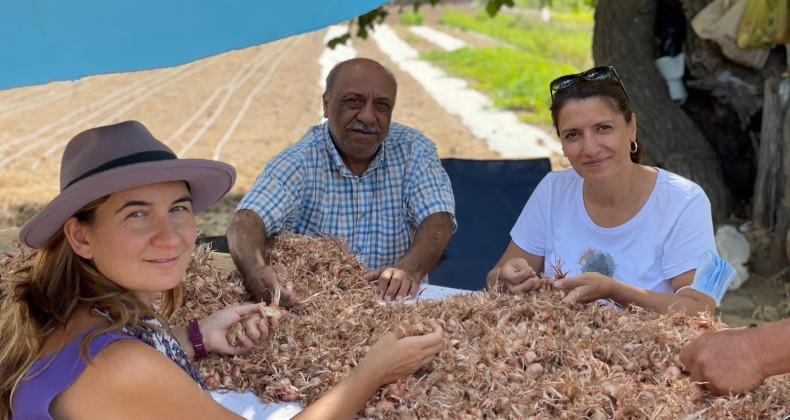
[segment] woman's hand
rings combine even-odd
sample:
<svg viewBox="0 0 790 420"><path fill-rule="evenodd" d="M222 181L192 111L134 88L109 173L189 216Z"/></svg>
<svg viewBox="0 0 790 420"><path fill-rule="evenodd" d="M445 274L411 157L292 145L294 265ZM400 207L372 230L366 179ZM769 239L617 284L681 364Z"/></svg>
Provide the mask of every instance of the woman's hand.
<svg viewBox="0 0 790 420"><path fill-rule="evenodd" d="M568 291L562 301L568 303L586 303L601 299L607 299L612 297L612 290L615 286L616 281L612 278L596 272L586 272L578 275L564 278L554 281L554 286L559 289Z"/></svg>
<svg viewBox="0 0 790 420"><path fill-rule="evenodd" d="M433 332L425 335L400 338L398 332L392 331L385 334L371 347L368 353L346 378L319 399L308 406L294 418L315 420L324 419L353 418L357 414L364 404L381 386L398 380L416 372L419 368L431 362L443 346L443 330L437 322L430 322Z"/></svg>
<svg viewBox="0 0 790 420"><path fill-rule="evenodd" d="M550 281L547 279L540 279L535 271L527 262L524 258L514 258L506 262L501 268L498 275L497 280L503 291L516 294L538 289L543 285Z"/></svg>
<svg viewBox="0 0 790 420"><path fill-rule="evenodd" d="M414 373L421 367L431 362L443 346L443 329L437 322L429 322L434 332L424 335L399 338L397 331L391 331L383 335L372 347L358 367L364 371L370 369L365 375L379 375L379 386L395 381Z"/></svg>
<svg viewBox="0 0 790 420"><path fill-rule="evenodd" d="M229 307L214 313L199 322L207 351L233 355L248 353L256 345L268 338L270 332L279 326L278 318L273 316L267 317L261 315L260 307L263 303L254 303ZM244 329L236 333L236 346L229 344L227 335L230 329L236 322L242 322ZM280 314L284 315L285 311L280 308Z"/></svg>

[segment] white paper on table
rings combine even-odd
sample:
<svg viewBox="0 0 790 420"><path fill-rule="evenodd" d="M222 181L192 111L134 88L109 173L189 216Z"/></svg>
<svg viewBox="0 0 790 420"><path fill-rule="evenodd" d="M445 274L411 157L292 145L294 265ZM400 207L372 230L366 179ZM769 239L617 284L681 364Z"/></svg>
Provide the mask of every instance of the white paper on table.
<svg viewBox="0 0 790 420"><path fill-rule="evenodd" d="M292 418L304 408L299 403L265 403L260 401L257 396L250 392L241 393L230 391L224 391L220 390L210 392L213 399L225 407L248 420L286 420Z"/></svg>
<svg viewBox="0 0 790 420"><path fill-rule="evenodd" d="M452 288L434 285L426 284L421 284L420 289L417 295L419 299L440 299L451 295L460 294L469 294L473 291Z"/></svg>

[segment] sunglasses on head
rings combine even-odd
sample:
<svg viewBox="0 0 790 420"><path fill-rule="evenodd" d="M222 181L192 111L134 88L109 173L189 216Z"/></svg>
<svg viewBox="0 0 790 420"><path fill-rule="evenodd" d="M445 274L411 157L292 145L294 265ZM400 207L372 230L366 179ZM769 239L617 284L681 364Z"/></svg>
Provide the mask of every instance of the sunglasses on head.
<svg viewBox="0 0 790 420"><path fill-rule="evenodd" d="M562 76L554 80L550 84L550 90L552 101L554 98L554 93L560 90L570 87L578 78L582 78L588 81L599 81L607 79L613 74L616 81L623 91L630 104L630 100L622 82L614 67L615 66L599 66L580 73Z"/></svg>

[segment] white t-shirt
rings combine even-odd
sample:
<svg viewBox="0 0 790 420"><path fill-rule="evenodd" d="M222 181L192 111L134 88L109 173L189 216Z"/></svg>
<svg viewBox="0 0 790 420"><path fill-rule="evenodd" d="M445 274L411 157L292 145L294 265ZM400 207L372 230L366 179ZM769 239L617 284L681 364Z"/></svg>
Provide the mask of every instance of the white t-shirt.
<svg viewBox="0 0 790 420"><path fill-rule="evenodd" d="M648 290L665 293L674 293L667 280L697 267L704 252L709 250L716 255L710 204L704 192L697 184L676 174L659 169L656 184L649 198L643 207L632 219L617 227L605 228L596 225L590 218L584 206L582 193L583 179L571 168L549 173L539 184L529 199L511 232L514 243L528 253L545 257L543 272L548 276L555 275L550 267L558 260L562 262L562 269L571 276L586 272L599 272L620 281Z"/></svg>

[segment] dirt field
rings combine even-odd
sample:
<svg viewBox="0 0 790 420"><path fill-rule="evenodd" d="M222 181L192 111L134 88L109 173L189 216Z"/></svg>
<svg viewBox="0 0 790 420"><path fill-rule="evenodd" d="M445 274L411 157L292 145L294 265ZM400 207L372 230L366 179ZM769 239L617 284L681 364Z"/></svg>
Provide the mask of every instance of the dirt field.
<svg viewBox="0 0 790 420"><path fill-rule="evenodd" d="M5 215L4 225L15 225L26 219L38 203L44 202L57 194L59 160L65 143L78 132L91 127L132 119L139 120L182 157L219 159L234 165L239 174L231 199L245 193L267 159L300 138L308 126L321 122L321 91L318 59L324 48L325 29L242 50L231 52L173 68L89 77L74 82L57 82L46 85L0 91L0 197ZM456 116L445 112L413 79L391 63L373 41L356 39L353 44L359 55L376 59L393 69L399 82L399 96L392 120L420 129L436 142L440 156L485 159L498 157L482 140L475 138ZM482 38L455 33L476 44L485 43ZM425 40L415 44L415 48L432 48ZM438 16L438 11L425 10L431 17Z"/></svg>
<svg viewBox="0 0 790 420"><path fill-rule="evenodd" d="M326 29L246 49L230 52L173 68L89 77L76 81L0 91L0 229L19 227L46 202L57 194L60 157L66 142L77 133L88 128L132 119L141 121L161 140L166 142L180 157L220 159L234 165L238 172L237 183L229 196L199 216L200 235L221 235L236 204L269 158L300 138L307 127L321 121L321 94L319 57L324 50ZM420 129L436 143L440 157L493 159L502 157L490 149L484 140L475 137L456 115L447 113L412 77L400 70L372 40L354 39L353 44L359 55L373 58L392 68L399 83L398 100L392 120ZM732 319L733 325L747 325L754 310L765 304L779 315L783 310L784 285L782 278L762 282L755 277L740 291L735 305L724 314ZM423 50L437 47L397 25L397 13L393 11L387 23L415 49ZM437 27L472 45L491 45L496 41L443 27ZM423 7L427 25L434 26L443 8ZM553 157L554 168L565 166L561 158ZM469 5L442 6L469 10Z"/></svg>

